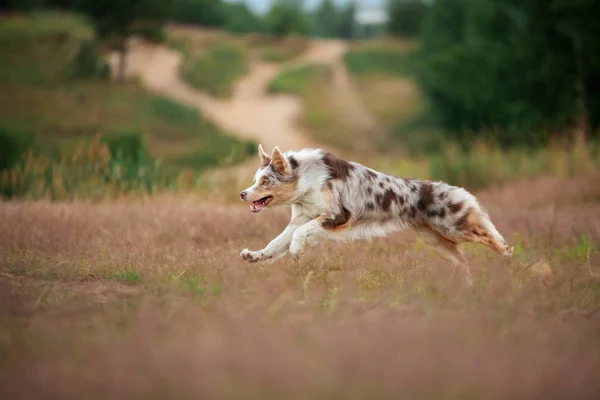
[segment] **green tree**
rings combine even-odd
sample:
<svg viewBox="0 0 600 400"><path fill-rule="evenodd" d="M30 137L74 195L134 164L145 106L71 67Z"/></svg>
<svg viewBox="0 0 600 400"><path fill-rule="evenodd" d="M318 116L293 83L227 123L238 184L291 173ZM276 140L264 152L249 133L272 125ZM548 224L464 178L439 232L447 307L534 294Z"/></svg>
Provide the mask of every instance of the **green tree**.
<svg viewBox="0 0 600 400"><path fill-rule="evenodd" d="M266 24L269 32L278 36L285 36L291 34L308 34L309 28L306 15L303 9L303 4L302 0L276 0L269 11L266 17Z"/></svg>
<svg viewBox="0 0 600 400"><path fill-rule="evenodd" d="M226 30L235 33L247 33L264 32L264 25L262 19L251 11L245 2L240 2L238 3L227 4L226 9L226 21L224 26Z"/></svg>
<svg viewBox="0 0 600 400"><path fill-rule="evenodd" d="M171 6L171 2L163 0L131 0L127 1L117 0L76 0L75 5L76 9L86 14L90 19L94 26L96 34L99 39L114 41L119 52L119 64L117 72L118 81L124 81L125 72L126 52L127 52L126 43L127 39L134 33L136 21L154 21L161 26L167 16Z"/></svg>
<svg viewBox="0 0 600 400"><path fill-rule="evenodd" d="M194 24L205 26L217 27L221 27L226 23L227 15L226 7L221 0L175 0L170 15L170 20L178 22Z"/></svg>
<svg viewBox="0 0 600 400"><path fill-rule="evenodd" d="M420 35L421 28L428 6L421 0L388 0L387 6L388 16L388 22L387 29L390 34L397 36L412 37Z"/></svg>
<svg viewBox="0 0 600 400"><path fill-rule="evenodd" d="M350 1L340 12L338 28L338 32L337 33L338 37L345 39L351 39L354 35L355 20L357 7L355 1Z"/></svg>
<svg viewBox="0 0 600 400"><path fill-rule="evenodd" d="M332 0L323 0L314 15L314 27L313 31L315 36L320 37L334 37L338 35L339 19L338 11Z"/></svg>
<svg viewBox="0 0 600 400"><path fill-rule="evenodd" d="M566 131L589 109L597 110L598 91L592 89L598 81L598 40L597 3L589 0L562 1L530 0L526 2L518 0L446 0L435 2L429 10L423 27L422 48L422 61L419 71L419 80L442 125L451 134L465 142L474 134L485 133L502 144L542 144L552 135ZM582 41L578 50L577 37Z"/></svg>

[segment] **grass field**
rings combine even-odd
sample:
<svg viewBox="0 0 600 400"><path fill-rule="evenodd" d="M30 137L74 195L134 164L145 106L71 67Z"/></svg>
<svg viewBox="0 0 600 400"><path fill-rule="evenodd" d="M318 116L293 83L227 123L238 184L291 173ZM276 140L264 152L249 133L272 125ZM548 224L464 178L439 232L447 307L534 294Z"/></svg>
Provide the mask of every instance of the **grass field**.
<svg viewBox="0 0 600 400"><path fill-rule="evenodd" d="M297 264L286 258L271 264L247 264L238 259L241 248L259 249L284 228L289 212L277 209L255 216L242 206L221 206L182 196L118 202L61 204L21 202L0 203L0 369L0 394L4 398L188 398L365 398L396 399L400 394L416 399L594 398L600 391L600 340L597 333L600 322L600 190L596 176L571 180L541 179L479 193L499 229L516 249L515 258L507 263L484 247L466 247L476 282L472 289L463 288L451 268L409 234L351 244L324 243L311 248Z"/></svg>
<svg viewBox="0 0 600 400"><path fill-rule="evenodd" d="M191 86L215 96L227 98L232 94L233 87L237 80L248 71L249 61L248 49L243 38L232 36L220 31L203 30L173 26L168 29L167 44L178 50L184 57L184 61L181 67L181 75Z"/></svg>
<svg viewBox="0 0 600 400"><path fill-rule="evenodd" d="M233 43L220 43L212 46L190 63L189 69L184 69L184 78L194 87L216 96L227 97L232 94L233 86L238 79L247 72L248 66L245 53L245 49L241 45Z"/></svg>
<svg viewBox="0 0 600 400"><path fill-rule="evenodd" d="M7 57L0 64L0 129L16 135L25 134L34 136L37 150L51 155L61 151L71 152L81 140L89 140L97 134L109 136L136 133L144 137L152 156L160 159L174 170L189 167L197 171L226 162L238 161L245 156L248 144L219 129L196 110L162 97L151 94L134 81L123 84L113 84L97 78L76 80L72 75L73 61L82 40L91 39L91 31L81 20L71 15L44 13L30 16L4 17L0 30L0 41Z"/></svg>
<svg viewBox="0 0 600 400"><path fill-rule="evenodd" d="M147 164L120 162L118 149L133 147L132 157L142 157L140 141L143 137L150 153L178 172L186 166L198 170L239 161L252 152L256 158L256 146L222 132L196 110L144 91L135 81L118 86L97 79L75 80L68 74L79 41L89 39L90 31L81 20L53 13L1 21L0 43L6 51L0 71L0 167L12 155L3 147L10 135L35 135L35 151L61 150L53 162L29 152L24 163L1 173L1 191L12 190L18 200L0 201L0 398L121 399L197 398L216 399L524 399L553 398L590 399L600 397L600 150L583 140L570 147L558 143L531 153L523 149L505 150L479 142L468 152L448 143L433 156L399 156L357 152L371 167L408 177L442 179L474 191L516 254L507 261L483 246L467 245L465 250L476 284L464 288L458 273L409 232L352 244L325 242L309 248L296 263L287 257L271 262L250 265L239 258L243 247L258 251L283 230L290 217L288 209L269 209L256 216L239 202L239 191L251 183L252 172L240 171L217 170L216 188L199 191L193 176L185 173L161 186L162 176ZM389 41L356 44L345 60L366 106L390 127L407 125L426 108L411 82L410 43ZM285 70L270 83L270 92L296 94L305 102L306 122L319 140L344 146L354 133L336 119L330 93L332 72L328 67L306 65ZM213 53L232 43L219 32L191 32L171 26L167 42L185 55L187 69L205 59L217 94L226 94L235 77L232 53ZM282 61L290 56L278 48L261 56ZM88 147L79 142L94 138Z"/></svg>
<svg viewBox="0 0 600 400"><path fill-rule="evenodd" d="M364 105L381 123L388 132L389 136L405 146L412 152L422 152L435 146L439 133L430 116L427 102L415 81L415 74L419 67L417 52L419 42L394 39L381 39L376 41L366 42L360 42L353 44L344 56L346 66L353 79L354 84Z"/></svg>
<svg viewBox="0 0 600 400"><path fill-rule="evenodd" d="M248 45L254 50L258 52L259 57L262 61L278 63L289 61L301 55L308 47L310 43L306 38L299 36L290 36L283 38L273 38L255 35L249 37L247 41Z"/></svg>
<svg viewBox="0 0 600 400"><path fill-rule="evenodd" d="M289 67L282 70L280 74L271 81L268 90L273 93L285 93L297 95L301 99L304 109L303 119L299 122L305 125L312 136L318 141L335 147L344 151L359 152L357 148L359 141L354 139L365 134L360 128L353 125L351 119L345 119L340 110L342 106L335 97L333 86L333 71L330 66L310 63L304 65Z"/></svg>

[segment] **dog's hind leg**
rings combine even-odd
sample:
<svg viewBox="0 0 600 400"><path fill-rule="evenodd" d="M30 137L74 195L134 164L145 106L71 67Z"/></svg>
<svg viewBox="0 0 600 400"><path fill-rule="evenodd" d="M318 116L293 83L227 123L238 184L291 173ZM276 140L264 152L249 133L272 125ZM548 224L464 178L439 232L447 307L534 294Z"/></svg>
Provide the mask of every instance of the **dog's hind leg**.
<svg viewBox="0 0 600 400"><path fill-rule="evenodd" d="M467 286L472 286L473 282L472 276L466 260L462 252L458 247L458 244L447 239L435 231L428 227L419 227L415 229L416 234L428 245L434 249L442 258L453 264L455 268L459 269L463 275L464 281Z"/></svg>
<svg viewBox="0 0 600 400"><path fill-rule="evenodd" d="M480 243L490 248L507 258L513 256L513 248L507 245L504 238L498 231L487 214L481 210L477 209L472 209L463 215L457 222L457 231L454 236L458 239L457 242L469 242Z"/></svg>

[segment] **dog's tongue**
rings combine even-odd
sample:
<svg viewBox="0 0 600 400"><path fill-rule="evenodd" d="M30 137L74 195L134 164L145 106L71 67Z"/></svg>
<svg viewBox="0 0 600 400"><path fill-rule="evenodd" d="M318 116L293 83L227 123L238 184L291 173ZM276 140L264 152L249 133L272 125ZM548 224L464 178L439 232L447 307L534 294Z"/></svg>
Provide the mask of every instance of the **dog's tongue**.
<svg viewBox="0 0 600 400"><path fill-rule="evenodd" d="M256 212L260 212L263 208L264 207L264 203L260 201L254 201L250 206L250 211L256 213Z"/></svg>

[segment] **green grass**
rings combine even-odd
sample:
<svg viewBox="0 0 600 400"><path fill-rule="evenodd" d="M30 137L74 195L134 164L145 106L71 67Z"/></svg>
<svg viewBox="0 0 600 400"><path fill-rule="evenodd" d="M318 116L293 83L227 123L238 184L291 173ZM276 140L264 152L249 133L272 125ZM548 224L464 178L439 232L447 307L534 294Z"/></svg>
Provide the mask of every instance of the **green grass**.
<svg viewBox="0 0 600 400"><path fill-rule="evenodd" d="M409 157L392 157L386 161L384 156L374 162L377 168L402 176L415 176L425 179L440 180L472 190L480 190L496 184L505 184L523 179L529 179L541 176L551 176L561 178L593 174L600 169L600 148L596 142L574 143L570 146L552 144L544 148L530 150L517 148L503 149L493 144L481 141L472 144L469 149L465 149L450 141L444 139L443 134L432 129L430 135L426 135L421 139L411 138L413 146L417 146L416 140L423 140L421 153L416 151Z"/></svg>
<svg viewBox="0 0 600 400"><path fill-rule="evenodd" d="M404 78L412 75L418 66L418 61L413 46L402 46L376 42L372 44L363 45L352 48L344 54L344 59L346 66L351 74L358 76L363 76L371 74L382 74L394 77Z"/></svg>
<svg viewBox="0 0 600 400"><path fill-rule="evenodd" d="M0 25L0 47L2 51L2 61L0 65L0 85L5 84L37 85L60 82L68 78L69 70L69 62L75 55L75 51L83 40L90 39L93 35L92 31L81 18L75 16L51 13L36 13L26 16L18 16L2 18Z"/></svg>
<svg viewBox="0 0 600 400"><path fill-rule="evenodd" d="M351 46L344 56L345 64L354 81L355 86L364 106L378 119L387 132L389 147L401 147L413 154L439 150L439 130L432 121L431 113L426 99L415 81L415 75L419 67L417 42L398 40L376 40Z"/></svg>
<svg viewBox="0 0 600 400"><path fill-rule="evenodd" d="M68 74L72 69L73 59L82 40L90 40L91 31L82 20L71 16L55 14L34 14L30 16L19 16L6 19L0 25L0 43L6 52L0 67L0 128L11 134L32 136L36 153L46 157L72 153L81 141L89 141L98 134L105 136L117 136L130 132L142 135L152 157L161 159L166 167L175 171L189 167L199 172L208 167L239 161L249 154L254 154L253 143L240 140L228 133L222 131L196 109L150 93L135 82L114 84L98 79L74 79ZM231 61L227 52L217 51L219 62Z"/></svg>
<svg viewBox="0 0 600 400"><path fill-rule="evenodd" d="M324 66L311 64L287 69L284 70L270 82L268 90L273 93L282 93L301 94L308 91L312 88L331 79L331 70Z"/></svg>
<svg viewBox="0 0 600 400"><path fill-rule="evenodd" d="M332 69L327 66L312 64L307 64L300 66L285 69L270 82L268 89L271 93L287 93L299 96L304 106L304 115L302 123L306 125L316 140L344 149L352 148L352 130L345 121L341 119L331 94Z"/></svg>
<svg viewBox="0 0 600 400"><path fill-rule="evenodd" d="M308 40L302 37L291 36L283 39L268 40L264 43L260 43L258 46L260 57L263 61L278 63L289 61L301 55L307 48L309 44Z"/></svg>
<svg viewBox="0 0 600 400"><path fill-rule="evenodd" d="M248 68L248 63L245 49L241 45L231 42L217 43L211 47L204 53L198 56L184 71L184 78L194 87L220 97L227 97L231 95L233 86L237 80L247 72Z"/></svg>
<svg viewBox="0 0 600 400"><path fill-rule="evenodd" d="M142 282L141 281L141 275L136 271L134 267L131 266L127 266L126 268L121 271L120 271L114 275L115 278L120 281L125 283L129 283L133 284Z"/></svg>

